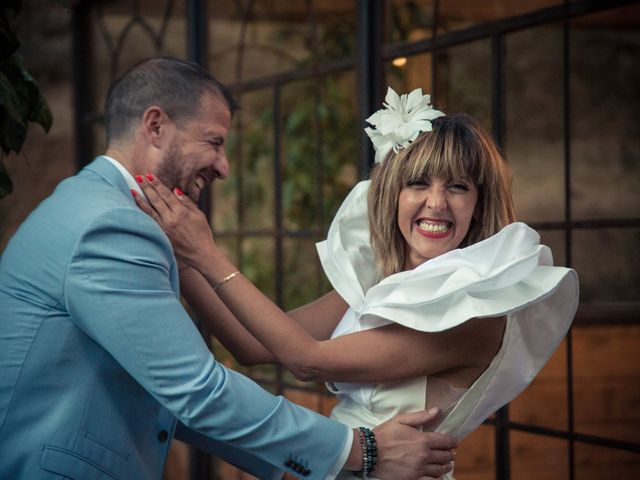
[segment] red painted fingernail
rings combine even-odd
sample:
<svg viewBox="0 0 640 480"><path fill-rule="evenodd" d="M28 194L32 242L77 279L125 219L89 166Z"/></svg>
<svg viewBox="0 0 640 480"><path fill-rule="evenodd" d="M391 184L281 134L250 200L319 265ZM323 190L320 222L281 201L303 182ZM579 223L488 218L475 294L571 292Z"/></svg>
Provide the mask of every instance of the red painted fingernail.
<svg viewBox="0 0 640 480"><path fill-rule="evenodd" d="M174 190L177 196L183 196L184 194L184 193L179 187L175 187Z"/></svg>
<svg viewBox="0 0 640 480"><path fill-rule="evenodd" d="M155 177L151 174L146 174L146 179L147 177L148 181L153 182L154 178Z"/></svg>
<svg viewBox="0 0 640 480"><path fill-rule="evenodd" d="M130 191L133 197L135 198L137 196L137 192L135 190L131 189L130 190Z"/></svg>
<svg viewBox="0 0 640 480"><path fill-rule="evenodd" d="M144 181L144 177L143 179L142 175L136 175L135 178L136 182L140 184L142 184Z"/></svg>

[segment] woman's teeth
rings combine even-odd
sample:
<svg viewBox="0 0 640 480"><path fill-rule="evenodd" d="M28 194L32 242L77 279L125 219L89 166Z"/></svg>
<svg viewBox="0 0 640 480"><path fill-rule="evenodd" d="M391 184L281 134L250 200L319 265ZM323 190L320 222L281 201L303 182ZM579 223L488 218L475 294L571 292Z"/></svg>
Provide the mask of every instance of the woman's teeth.
<svg viewBox="0 0 640 480"><path fill-rule="evenodd" d="M431 233L444 233L450 229L452 224L449 222L436 222L438 223L431 222L422 221L418 222L418 229Z"/></svg>

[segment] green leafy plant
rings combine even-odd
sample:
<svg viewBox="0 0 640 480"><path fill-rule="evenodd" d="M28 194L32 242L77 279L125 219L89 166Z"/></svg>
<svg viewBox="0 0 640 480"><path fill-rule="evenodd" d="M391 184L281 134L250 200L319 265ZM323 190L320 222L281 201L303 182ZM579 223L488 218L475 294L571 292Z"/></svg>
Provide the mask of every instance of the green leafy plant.
<svg viewBox="0 0 640 480"><path fill-rule="evenodd" d="M0 10L0 184L0 199L12 192L13 186L2 159L12 151L19 153L25 140L29 122L39 123L47 133L52 123L52 114L35 80L26 68L17 52L20 44L13 28L12 23L21 10L22 0L3 0Z"/></svg>

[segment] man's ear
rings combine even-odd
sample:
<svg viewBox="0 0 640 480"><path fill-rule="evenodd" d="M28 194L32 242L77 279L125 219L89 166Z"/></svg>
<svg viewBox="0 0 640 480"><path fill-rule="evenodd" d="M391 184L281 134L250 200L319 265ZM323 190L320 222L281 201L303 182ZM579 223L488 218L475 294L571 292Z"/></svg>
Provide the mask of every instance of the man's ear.
<svg viewBox="0 0 640 480"><path fill-rule="evenodd" d="M166 144L169 140L169 132L174 126L170 118L162 108L158 106L152 106L147 108L143 114L142 128L143 133L149 144L150 144L156 148L160 148Z"/></svg>

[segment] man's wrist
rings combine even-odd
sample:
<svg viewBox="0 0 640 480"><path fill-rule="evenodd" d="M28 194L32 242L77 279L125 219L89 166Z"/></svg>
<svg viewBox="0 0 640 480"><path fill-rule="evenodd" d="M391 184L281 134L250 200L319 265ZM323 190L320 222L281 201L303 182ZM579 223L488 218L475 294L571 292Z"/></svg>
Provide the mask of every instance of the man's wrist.
<svg viewBox="0 0 640 480"><path fill-rule="evenodd" d="M361 476L366 479L370 473L374 471L377 461L377 445L374 433L369 429L365 427L358 427L356 430L360 443L362 454L362 459L363 465L362 469L356 471L356 474Z"/></svg>
<svg viewBox="0 0 640 480"><path fill-rule="evenodd" d="M362 470L363 466L363 460L362 449L357 431L357 429L352 429L353 437L351 449L348 457L343 467L344 470L357 471Z"/></svg>

